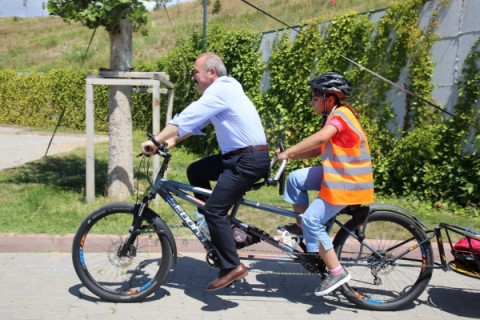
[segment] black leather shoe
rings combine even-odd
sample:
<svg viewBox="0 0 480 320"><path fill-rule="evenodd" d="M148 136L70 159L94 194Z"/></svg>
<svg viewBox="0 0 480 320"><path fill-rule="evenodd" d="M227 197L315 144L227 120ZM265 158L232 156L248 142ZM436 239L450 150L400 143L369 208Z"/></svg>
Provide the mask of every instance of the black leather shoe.
<svg viewBox="0 0 480 320"><path fill-rule="evenodd" d="M241 262L240 265L232 269L225 270L221 270L217 279L213 280L207 287L207 291L211 291L220 289L225 287L229 285L235 281L243 278L248 275L248 271L244 265Z"/></svg>

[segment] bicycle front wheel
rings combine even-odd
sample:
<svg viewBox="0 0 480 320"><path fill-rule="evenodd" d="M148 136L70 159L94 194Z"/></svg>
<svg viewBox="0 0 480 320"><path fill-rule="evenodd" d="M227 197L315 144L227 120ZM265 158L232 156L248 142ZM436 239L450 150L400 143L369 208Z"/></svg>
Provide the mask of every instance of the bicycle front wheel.
<svg viewBox="0 0 480 320"><path fill-rule="evenodd" d="M173 253L169 238L170 231L167 225L151 211L147 210L141 218L136 215L137 205L126 203L112 203L99 208L89 215L80 226L73 240L72 257L74 268L81 282L94 294L108 301L117 302L133 302L138 301L152 294L164 281L171 267ZM126 241L130 230L133 237Z"/></svg>
<svg viewBox="0 0 480 320"><path fill-rule="evenodd" d="M396 310L401 308L415 299L422 293L430 281L433 270L433 254L431 245L424 231L412 220L401 214L386 210L372 211L364 228L363 219L352 219L345 225L349 231L341 229L334 240L334 246L339 259L351 275L352 279L341 288L343 294L348 300L361 307L372 310L387 311Z"/></svg>

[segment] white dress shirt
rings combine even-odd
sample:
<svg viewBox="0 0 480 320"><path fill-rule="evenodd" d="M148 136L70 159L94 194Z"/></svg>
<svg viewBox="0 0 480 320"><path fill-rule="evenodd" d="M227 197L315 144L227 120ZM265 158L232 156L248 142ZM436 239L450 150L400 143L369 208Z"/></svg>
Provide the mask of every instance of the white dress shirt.
<svg viewBox="0 0 480 320"><path fill-rule="evenodd" d="M206 89L201 97L197 101L193 102L169 122L179 128L179 138L187 134L199 135L204 134L201 130L211 122L214 126L217 140L221 150L222 154L244 147L254 145L266 145L266 138L261 120L255 107L249 98L246 96L240 83L232 77L222 76L217 79Z"/></svg>

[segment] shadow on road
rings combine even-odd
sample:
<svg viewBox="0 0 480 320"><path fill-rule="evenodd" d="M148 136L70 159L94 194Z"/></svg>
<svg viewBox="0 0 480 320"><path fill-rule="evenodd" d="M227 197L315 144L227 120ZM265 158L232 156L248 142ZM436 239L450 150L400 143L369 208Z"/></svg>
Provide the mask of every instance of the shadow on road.
<svg viewBox="0 0 480 320"><path fill-rule="evenodd" d="M480 290L434 286L427 287L428 296L428 300L426 303L445 312L464 318L469 318L480 319L480 308L478 304L480 301ZM471 281L479 281L475 279L471 279Z"/></svg>

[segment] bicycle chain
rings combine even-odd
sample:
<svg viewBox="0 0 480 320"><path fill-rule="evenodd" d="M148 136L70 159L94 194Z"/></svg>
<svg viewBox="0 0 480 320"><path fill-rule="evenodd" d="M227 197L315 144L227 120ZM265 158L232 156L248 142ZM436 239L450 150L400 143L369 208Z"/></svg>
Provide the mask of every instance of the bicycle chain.
<svg viewBox="0 0 480 320"><path fill-rule="evenodd" d="M249 271L250 273L266 275L274 275L297 276L319 276L322 274L312 272L305 269L305 271L303 272L275 272L271 271L269 272L258 270L260 271L250 270ZM250 248L246 251L244 246L239 252L248 254L250 252L255 253L270 254L274 254L278 255L279 251L259 250L255 250L257 249ZM290 254L285 254L290 257L293 256L316 256L319 254L315 253L301 253L296 255ZM260 259L259 257L258 261L262 261L261 257ZM291 263L297 264L299 263L292 262L288 262ZM304 269L305 267L306 266L301 265Z"/></svg>
<svg viewBox="0 0 480 320"><path fill-rule="evenodd" d="M318 276L322 274L318 272L309 271L305 266L301 265L305 270L305 272L271 272L259 271L249 270L250 273L254 273L270 275L290 275L313 276ZM238 249L240 253L244 253L248 254L249 252L256 253L269 254L273 254L278 255L280 251L258 250L252 248L246 249L249 246L247 246L240 249ZM289 257L302 256L317 256L317 253L311 253L301 252L294 255L285 253L285 255ZM208 252L206 253L207 263L211 263L208 261L210 253ZM261 261L263 259L259 258L257 261ZM182 225L177 226L182 228ZM298 264L292 261L291 263ZM254 259L250 260L254 262Z"/></svg>

